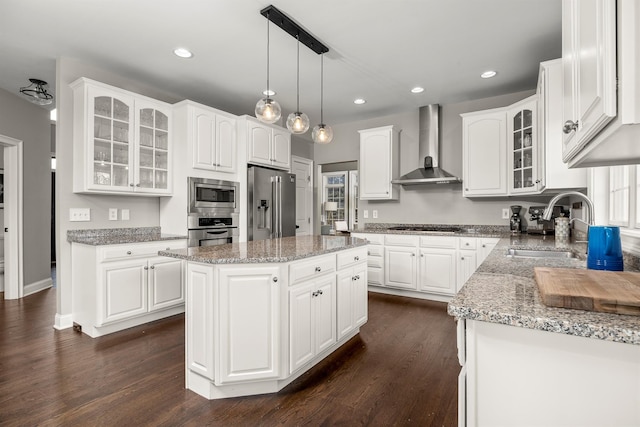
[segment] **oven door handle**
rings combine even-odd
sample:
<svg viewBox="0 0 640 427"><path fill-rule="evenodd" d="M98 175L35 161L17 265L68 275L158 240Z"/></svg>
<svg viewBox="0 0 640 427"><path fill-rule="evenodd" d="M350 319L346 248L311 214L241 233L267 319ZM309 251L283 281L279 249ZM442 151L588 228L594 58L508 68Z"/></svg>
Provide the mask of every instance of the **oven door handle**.
<svg viewBox="0 0 640 427"><path fill-rule="evenodd" d="M227 230L222 230L220 231L208 231L205 233L215 235L221 234L223 234L227 233Z"/></svg>

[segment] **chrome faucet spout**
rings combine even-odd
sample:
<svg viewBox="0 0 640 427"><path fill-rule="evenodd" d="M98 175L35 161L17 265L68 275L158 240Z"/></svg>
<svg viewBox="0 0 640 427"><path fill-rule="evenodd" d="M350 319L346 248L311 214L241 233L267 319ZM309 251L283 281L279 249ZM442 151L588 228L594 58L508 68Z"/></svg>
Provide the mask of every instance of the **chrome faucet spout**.
<svg viewBox="0 0 640 427"><path fill-rule="evenodd" d="M587 206L588 214L588 225L594 225L594 206L592 201L585 194L575 191L570 191L568 192L560 193L552 198L549 203L543 214L542 218L547 221L551 220L551 217L553 212L553 208L557 202L561 199L565 197L572 196L580 197L584 200Z"/></svg>

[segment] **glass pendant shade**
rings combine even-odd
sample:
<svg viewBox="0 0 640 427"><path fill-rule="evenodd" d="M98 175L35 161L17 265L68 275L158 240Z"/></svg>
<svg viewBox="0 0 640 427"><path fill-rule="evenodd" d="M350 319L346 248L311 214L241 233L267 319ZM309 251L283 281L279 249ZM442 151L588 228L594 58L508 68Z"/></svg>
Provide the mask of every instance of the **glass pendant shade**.
<svg viewBox="0 0 640 427"><path fill-rule="evenodd" d="M262 98L257 102L255 109L255 115L260 122L271 124L276 122L280 119L281 115L281 108L278 102L272 99L268 98Z"/></svg>
<svg viewBox="0 0 640 427"><path fill-rule="evenodd" d="M308 116L304 113L298 112L289 114L287 119L286 126L292 133L297 134L301 134L306 133L310 126L310 122Z"/></svg>
<svg viewBox="0 0 640 427"><path fill-rule="evenodd" d="M312 138L315 143L320 144L329 144L333 139L333 131L331 127L322 123L315 126L312 131Z"/></svg>
<svg viewBox="0 0 640 427"><path fill-rule="evenodd" d="M47 82L37 79L31 78L28 80L32 83L29 86L20 88L20 93L23 98L37 105L50 105L53 101L53 96L46 91Z"/></svg>

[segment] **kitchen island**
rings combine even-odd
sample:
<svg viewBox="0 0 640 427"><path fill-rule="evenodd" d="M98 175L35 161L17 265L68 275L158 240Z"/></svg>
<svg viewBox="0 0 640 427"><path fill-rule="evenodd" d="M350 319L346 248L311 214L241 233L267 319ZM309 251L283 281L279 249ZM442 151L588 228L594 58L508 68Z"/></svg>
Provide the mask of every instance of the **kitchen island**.
<svg viewBox="0 0 640 427"><path fill-rule="evenodd" d="M542 303L533 274L535 266L571 268L585 268L585 244L556 241L552 238L517 236L502 239L448 305L448 313L458 319L458 357L462 367L459 379L459 425L464 426L504 425L587 426L640 426L640 316L621 315L548 307ZM577 258L554 259L550 258L513 258L505 256L508 248L531 248L555 251L572 250Z"/></svg>
<svg viewBox="0 0 640 427"><path fill-rule="evenodd" d="M181 259L186 262L186 388L210 399L214 399L277 392L356 335L367 320L367 241L347 236L300 236L158 252L159 255Z"/></svg>

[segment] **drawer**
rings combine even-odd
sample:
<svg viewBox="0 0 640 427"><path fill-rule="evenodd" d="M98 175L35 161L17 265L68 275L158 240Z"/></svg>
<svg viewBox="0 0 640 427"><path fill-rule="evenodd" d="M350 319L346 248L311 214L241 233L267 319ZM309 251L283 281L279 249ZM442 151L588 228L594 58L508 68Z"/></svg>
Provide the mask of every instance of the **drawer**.
<svg viewBox="0 0 640 427"><path fill-rule="evenodd" d="M353 237L360 238L368 240L370 245L383 245L384 243L384 235L382 234L360 233L351 233L352 238Z"/></svg>
<svg viewBox="0 0 640 427"><path fill-rule="evenodd" d="M289 277L290 279L289 284L294 285L301 281L331 272L335 272L336 268L336 258L335 254L331 254L314 257L307 260L293 262L289 268Z"/></svg>
<svg viewBox="0 0 640 427"><path fill-rule="evenodd" d="M367 247L365 246L338 253L337 256L337 269L341 269L355 264L361 261L365 261L367 258Z"/></svg>
<svg viewBox="0 0 640 427"><path fill-rule="evenodd" d="M414 246L414 247L418 245L419 237L414 235L385 235L385 245L392 246Z"/></svg>
<svg viewBox="0 0 640 427"><path fill-rule="evenodd" d="M383 276L383 272L381 268L370 267L367 269L368 279L368 284L382 286L384 277Z"/></svg>
<svg viewBox="0 0 640 427"><path fill-rule="evenodd" d="M370 257L367 259L367 263L368 267L373 267L382 268L384 263L383 258L384 257Z"/></svg>
<svg viewBox="0 0 640 427"><path fill-rule="evenodd" d="M182 239L180 240L171 240L137 243L113 245L107 245L100 248L98 258L99 261L110 261L131 258L157 256L158 251L186 248L187 246L187 240Z"/></svg>
<svg viewBox="0 0 640 427"><path fill-rule="evenodd" d="M463 237L459 238L459 248L462 249L476 249L477 242L477 238L468 238Z"/></svg>
<svg viewBox="0 0 640 427"><path fill-rule="evenodd" d="M455 237L445 236L420 236L420 247L435 248L457 249L457 243L458 239Z"/></svg>
<svg viewBox="0 0 640 427"><path fill-rule="evenodd" d="M367 248L367 252L369 257L382 257L384 253L384 249L383 246L373 245L368 245Z"/></svg>

